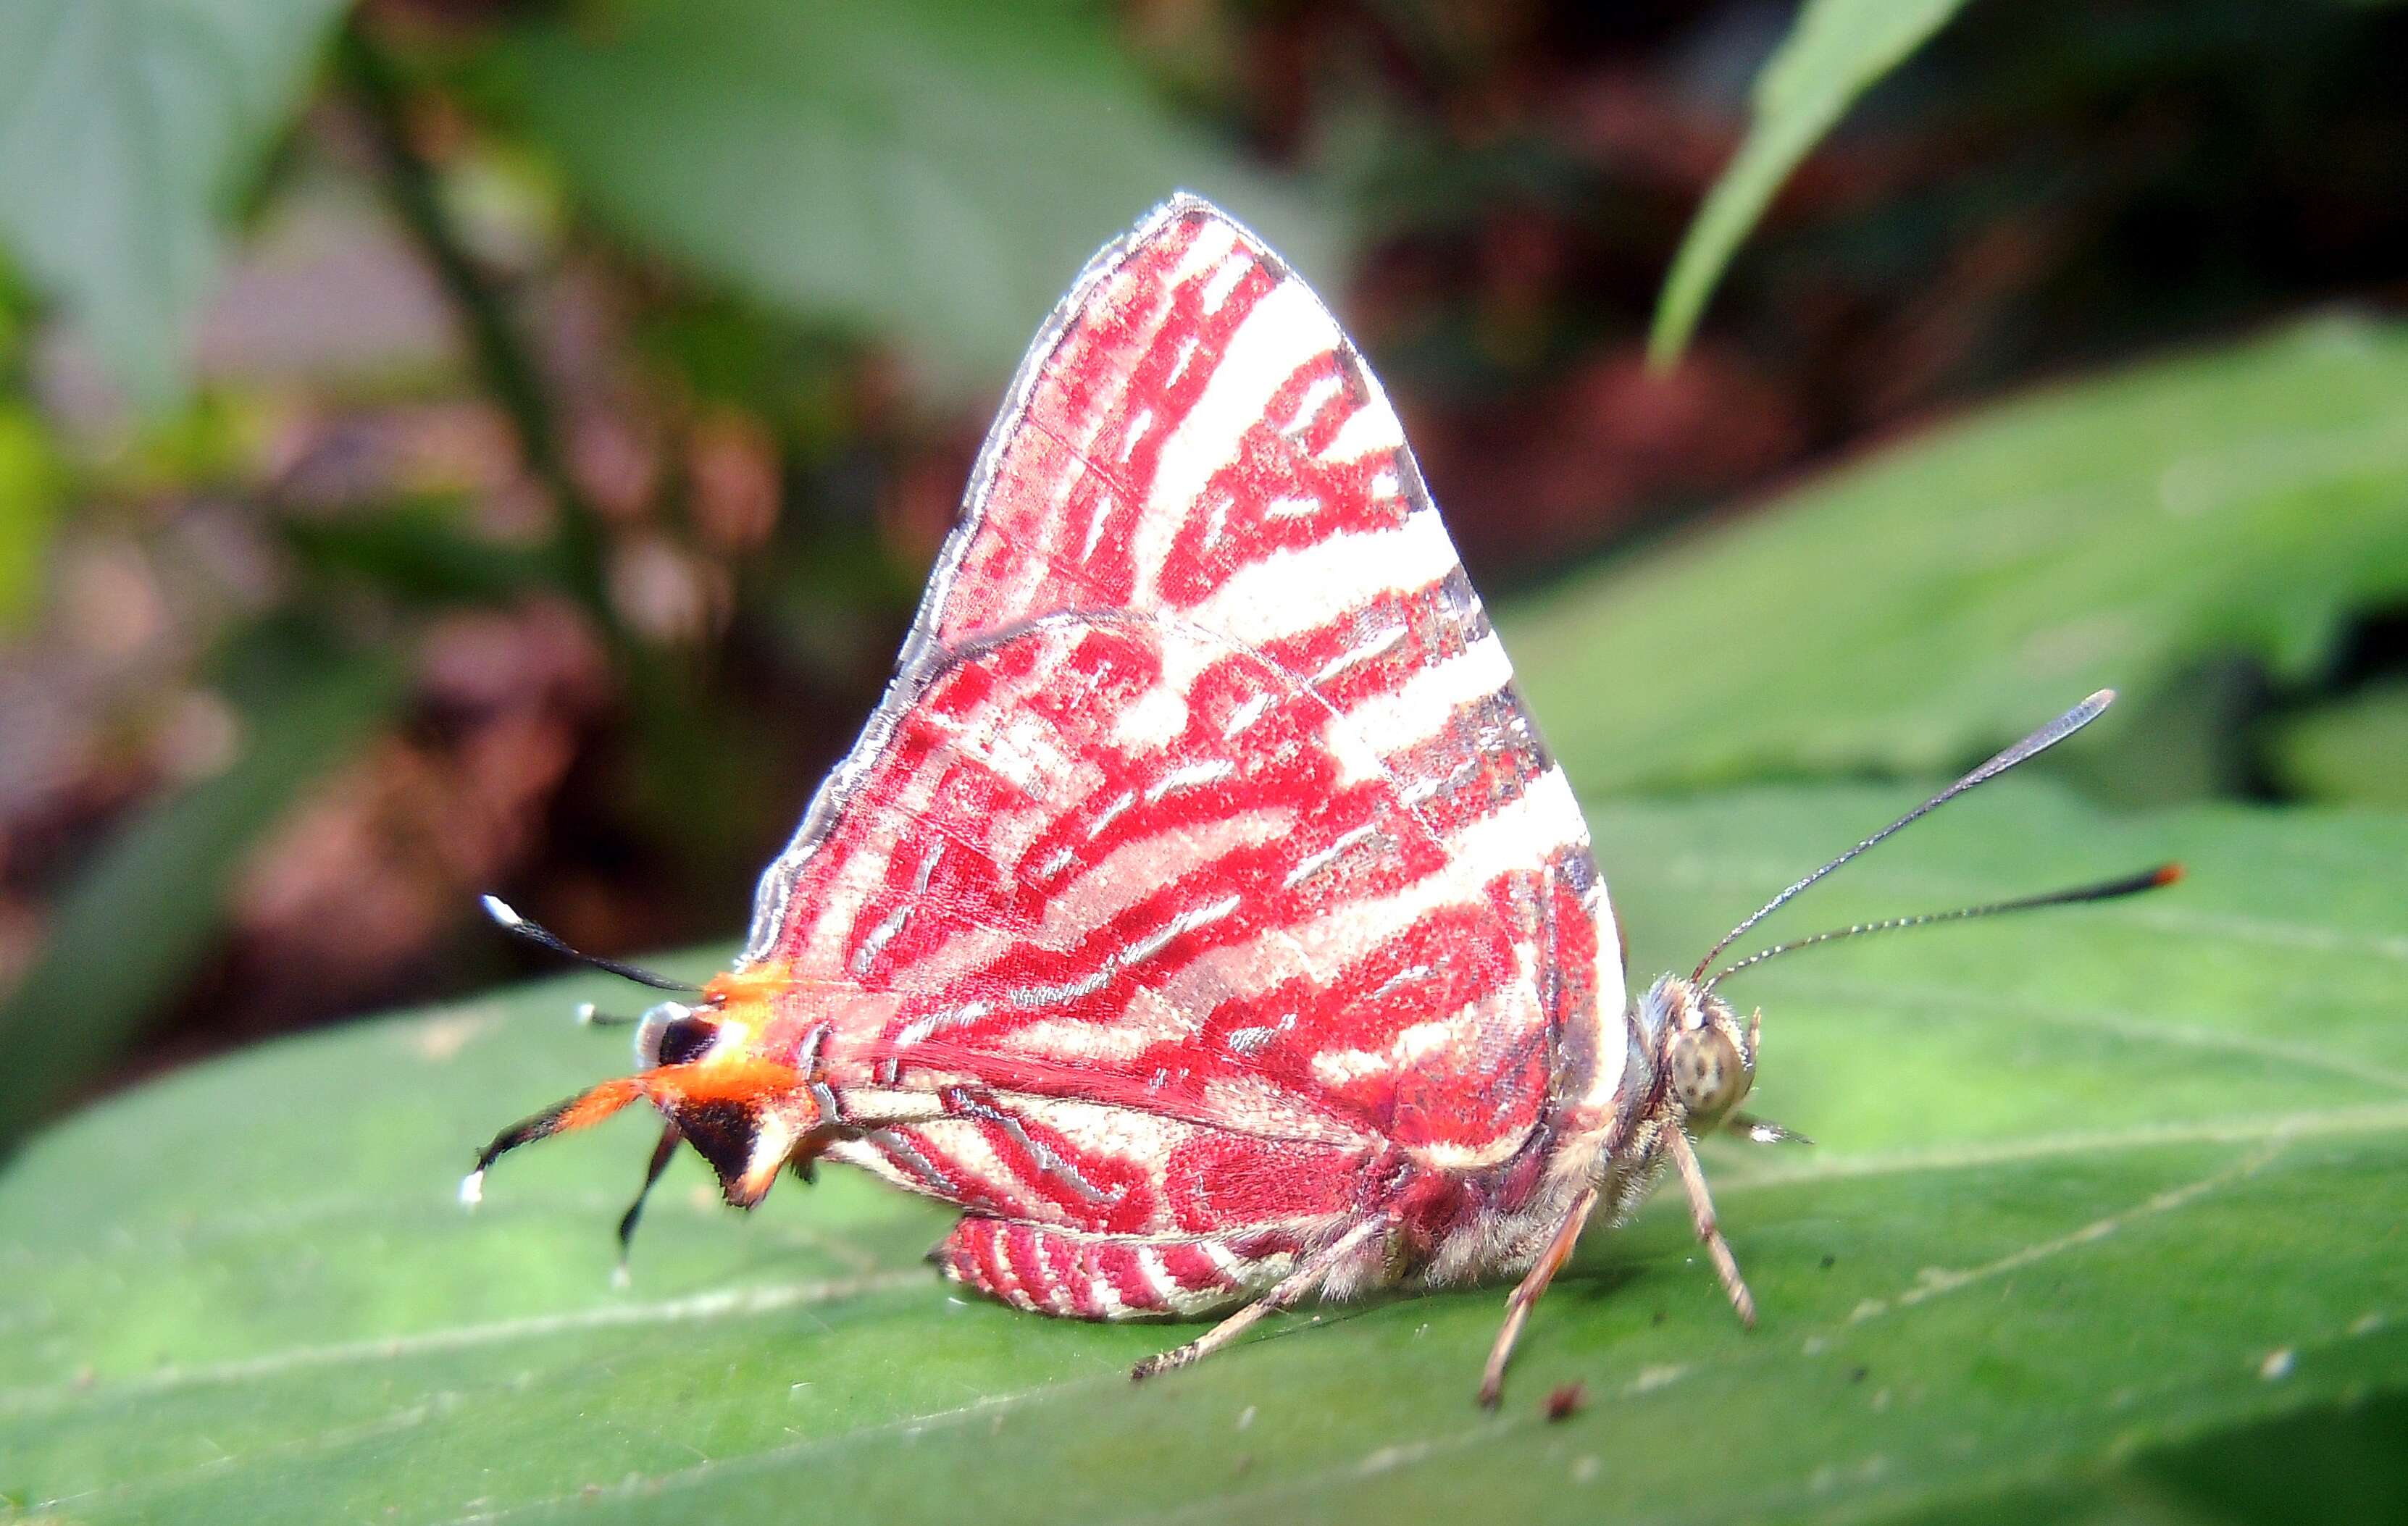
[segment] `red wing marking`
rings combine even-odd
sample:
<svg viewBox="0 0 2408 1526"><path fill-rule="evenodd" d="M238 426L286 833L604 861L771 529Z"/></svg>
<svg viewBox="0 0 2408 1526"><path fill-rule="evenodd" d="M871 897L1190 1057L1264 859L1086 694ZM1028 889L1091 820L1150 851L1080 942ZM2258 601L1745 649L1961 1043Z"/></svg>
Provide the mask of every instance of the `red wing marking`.
<svg viewBox="0 0 2408 1526"><path fill-rule="evenodd" d="M1221 1307L1267 1289L1291 1269L1298 1242L1287 1237L1258 1234L1133 1240L1095 1236L972 1214L958 1222L936 1253L948 1276L1024 1309L1087 1319L1192 1315Z"/></svg>
<svg viewBox="0 0 2408 1526"><path fill-rule="evenodd" d="M1511 686L1512 673L1374 380L1310 290L1241 228L1183 197L1097 258L1039 337L988 443L889 695L763 882L745 969L791 981L779 1021L828 1030L821 1061L853 1115L900 1118L846 1157L996 1218L1130 1234L1303 1220L1365 1205L1399 1152L1424 1167L1469 1172L1512 1155L1541 1122L1567 1048L1587 1051L1622 1000L1617 942L1577 807ZM925 1116L894 1112L912 1093Z"/></svg>

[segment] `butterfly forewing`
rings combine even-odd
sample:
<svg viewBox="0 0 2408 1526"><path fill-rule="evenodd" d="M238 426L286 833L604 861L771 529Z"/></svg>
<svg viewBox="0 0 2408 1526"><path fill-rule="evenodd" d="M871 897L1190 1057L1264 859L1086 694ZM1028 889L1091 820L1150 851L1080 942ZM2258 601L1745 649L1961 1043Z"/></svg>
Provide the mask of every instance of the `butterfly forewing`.
<svg viewBox="0 0 2408 1526"><path fill-rule="evenodd" d="M785 1021L828 1025L820 1051L836 1084L897 1118L918 1093L924 1114L840 1150L899 1181L995 1216L1117 1234L1171 1234L1333 1214L1363 1200L1363 1174L1402 1155L1445 1170L1477 1170L1520 1149L1563 1087L1564 1033L1619 1014L1621 961L1575 802L1530 728L1505 659L1374 380L1311 291L1243 230L1200 201L1176 199L1096 259L1039 336L996 425L887 699L764 881L746 963L777 968L802 993Z"/></svg>
<svg viewBox="0 0 2408 1526"><path fill-rule="evenodd" d="M1351 570L1358 594L1321 602L1356 607L1379 592L1436 583L1456 565L1445 536L1398 536L1421 494L1395 418L1366 369L1308 287L1237 225L1200 203L1175 201L1092 264L1039 340L973 479L962 524L940 560L923 621L936 644L954 645L1031 616L1069 608L1167 611L1250 644L1290 634L1297 581ZM1377 554L1374 565L1340 568L1345 555Z"/></svg>

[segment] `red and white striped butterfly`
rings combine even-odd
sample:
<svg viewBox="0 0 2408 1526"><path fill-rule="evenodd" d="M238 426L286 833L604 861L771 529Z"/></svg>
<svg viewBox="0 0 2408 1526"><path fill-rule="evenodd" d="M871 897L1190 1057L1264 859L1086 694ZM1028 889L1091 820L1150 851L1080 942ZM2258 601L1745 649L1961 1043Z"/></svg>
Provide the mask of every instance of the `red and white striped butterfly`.
<svg viewBox="0 0 2408 1526"><path fill-rule="evenodd" d="M757 1204L781 1170L832 1157L965 1210L936 1255L948 1276L1026 1310L1096 1319L1239 1311L1142 1374L1196 1359L1294 1300L1522 1273L1483 1389L1492 1400L1519 1325L1594 1212L1627 1213L1665 1162L1677 1166L1742 1317L1752 1305L1713 1218L1689 1134L1729 1123L1753 1077L1756 1034L1700 977L1665 977L1626 1006L1620 941L1572 791L1538 739L1495 635L1375 379L1313 292L1252 235L1202 200L1177 196L1097 256L1038 335L988 439L886 697L762 880L749 942L734 971L641 1020L638 1075L609 1082L503 1133L482 1154L464 1196L500 1152L649 1099L667 1119L652 1176L685 1139L715 1167L731 1204Z"/></svg>

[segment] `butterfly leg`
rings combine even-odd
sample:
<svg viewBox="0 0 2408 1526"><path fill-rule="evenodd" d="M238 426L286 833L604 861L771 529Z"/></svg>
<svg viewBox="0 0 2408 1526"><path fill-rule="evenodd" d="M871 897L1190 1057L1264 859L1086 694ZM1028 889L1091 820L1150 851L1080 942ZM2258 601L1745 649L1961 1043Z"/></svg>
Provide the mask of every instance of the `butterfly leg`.
<svg viewBox="0 0 2408 1526"><path fill-rule="evenodd" d="M1680 1127L1670 1127L1665 1132L1666 1147L1680 1174L1689 1200L1694 1229L1708 1249L1724 1288L1743 1324L1752 1328L1756 1322L1755 1302L1742 1278L1733 1252L1719 1229L1714 1209L1694 1147Z"/></svg>
<svg viewBox="0 0 2408 1526"><path fill-rule="evenodd" d="M1489 1355L1478 1395L1482 1406L1494 1408L1500 1399L1503 1376L1512 1352L1531 1310L1555 1276L1569 1260L1599 1198L1596 1188L1584 1189L1575 1199L1537 1262L1509 1297L1507 1317Z"/></svg>
<svg viewBox="0 0 2408 1526"><path fill-rule="evenodd" d="M1304 1258L1290 1273L1262 1297L1229 1315L1198 1338L1140 1362L1132 1369L1132 1380L1140 1380L1192 1363L1232 1343L1259 1319L1297 1301L1313 1291L1370 1238L1390 1229L1390 1219L1376 1216L1362 1219L1330 1244Z"/></svg>
<svg viewBox="0 0 2408 1526"><path fill-rule="evenodd" d="M665 1127L651 1157L639 1190L620 1220L617 1231L619 1256L612 1274L613 1286L623 1288L631 1282L630 1259L633 1236L640 1221L647 1200L668 1165L682 1136L677 1125L672 1122Z"/></svg>

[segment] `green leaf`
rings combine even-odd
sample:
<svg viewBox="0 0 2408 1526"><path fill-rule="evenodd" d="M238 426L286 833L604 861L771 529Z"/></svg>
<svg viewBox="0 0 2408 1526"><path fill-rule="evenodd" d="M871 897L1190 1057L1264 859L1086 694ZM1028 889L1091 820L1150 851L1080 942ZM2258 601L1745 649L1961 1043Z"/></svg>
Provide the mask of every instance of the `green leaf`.
<svg viewBox="0 0 2408 1526"><path fill-rule="evenodd" d="M16 629L31 610L40 589L43 564L56 514L58 491L57 472L46 436L36 417L25 406L0 398L0 633Z"/></svg>
<svg viewBox="0 0 2408 1526"><path fill-rule="evenodd" d="M214 280L222 222L268 143L287 123L344 0L14 0L0 8L0 237L31 278L63 298L120 381L149 401L167 399L179 391L193 321Z"/></svg>
<svg viewBox="0 0 2408 1526"><path fill-rule="evenodd" d="M2408 592L2408 328L2334 319L1996 406L1837 472L1756 513L1575 578L1499 619L1535 710L1584 790L1683 786L1772 775L1873 769L1931 775L1960 765L2100 686L2135 696L2101 723L2101 737L2136 734L2156 701L2203 660L2240 654L2297 680L2325 661L2348 613Z"/></svg>
<svg viewBox="0 0 2408 1526"><path fill-rule="evenodd" d="M2408 809L2408 682L2396 682L2377 687L2295 719L2284 726L2274 744L2276 775L2292 792L2310 800Z"/></svg>
<svg viewBox="0 0 2408 1526"><path fill-rule="evenodd" d="M1788 37L1766 64L1754 85L1750 133L1694 218L1666 279L1650 336L1650 360L1667 365L1680 355L1726 265L1793 169L1837 123L1849 106L1932 36L1962 6L1965 0L1807 0Z"/></svg>
<svg viewBox="0 0 2408 1526"><path fill-rule="evenodd" d="M587 204L632 238L774 307L901 335L943 376L982 384L1007 373L1069 278L1096 246L1182 186L1220 198L1308 271L1326 270L1331 239L1323 217L1164 111L1116 50L1094 10L1052 0L723 0L715 5L626 5L609 28L531 27L519 46L523 107Z"/></svg>
<svg viewBox="0 0 2408 1526"><path fill-rule="evenodd" d="M1732 1319L1674 1196L1589 1239L1536 1315L1498 1415L1470 1397L1503 1298L1497 1287L1275 1317L1261 1339L1136 1390L1125 1365L1190 1329L1056 1322L953 1293L918 1258L948 1216L840 1168L742 1217L717 1206L695 1161L672 1167L624 1292L609 1288L610 1227L651 1135L633 1119L510 1158L472 1218L452 1197L471 1149L498 1125L626 1063L624 1048L569 1025L569 1001L626 995L588 977L263 1048L106 1103L39 1140L0 1182L0 1494L81 1521L666 1521L1865 1520L1902 1514L2119 1519L2144 1493L2161 1519L2229 1519L2212 1469L2242 1439L2385 1421L2408 1390L2401 1183L2408 1151L2408 820L2204 808L2116 822L2042 787L1987 790L1832 883L1784 930L2031 889L2179 854L2193 878L2156 897L1845 946L1767 967L1733 991L1767 1011L1758 1105L1820 1147L1708 1146L1722 1216L1765 1311L1753 1333ZM1826 788L1593 812L1643 972L1689 962L1742 909L1898 806L1895 793ZM2259 1495L2332 1449L2289 1445L2250 1457ZM1561 1424L1541 1418L1546 1394L1579 1380L1589 1404ZM2374 1449L2360 1479L2398 1485L2397 1451Z"/></svg>
<svg viewBox="0 0 2408 1526"><path fill-rule="evenodd" d="M223 772L150 806L105 845L60 900L38 959L0 1007L0 1148L40 1120L46 1105L110 1058L191 973L222 926L224 895L244 856L291 806L296 794L333 767L389 716L400 690L394 666L383 659L362 659L321 669L244 719L245 749Z"/></svg>

